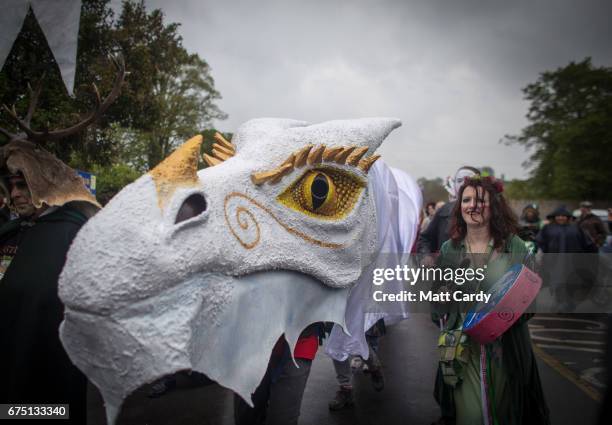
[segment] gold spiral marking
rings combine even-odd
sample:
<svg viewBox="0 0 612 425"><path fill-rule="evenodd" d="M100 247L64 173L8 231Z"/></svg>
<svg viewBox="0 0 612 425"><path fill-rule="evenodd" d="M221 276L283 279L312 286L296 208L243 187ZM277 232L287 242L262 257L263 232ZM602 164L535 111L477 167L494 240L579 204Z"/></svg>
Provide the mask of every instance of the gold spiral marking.
<svg viewBox="0 0 612 425"><path fill-rule="evenodd" d="M249 226L248 219L243 219L245 214L252 220L255 225L257 232L254 242L250 243L246 243L242 241L234 231L230 228L235 237L238 239L245 248L250 249L256 246L259 242L261 233L259 225L253 213L245 208L243 207L238 207L236 210L236 220L241 228L244 230L247 230Z"/></svg>
<svg viewBox="0 0 612 425"><path fill-rule="evenodd" d="M236 192L232 192L225 197L224 204L224 212L226 223L234 237L239 241L244 248L251 249L258 245L260 241L261 232L259 224L251 211L244 207L238 207L236 210L236 220L239 226L244 230L248 229L249 225L248 221L244 219L244 213L252 220L256 227L257 233L255 241L251 243L244 242L233 228L228 216L228 203L230 199L236 197L245 199L268 214L283 228L290 233L312 244L323 247L335 249L343 248L345 244L340 244L322 241L311 237L297 230L286 225L271 211L265 206L253 199L242 193Z"/></svg>

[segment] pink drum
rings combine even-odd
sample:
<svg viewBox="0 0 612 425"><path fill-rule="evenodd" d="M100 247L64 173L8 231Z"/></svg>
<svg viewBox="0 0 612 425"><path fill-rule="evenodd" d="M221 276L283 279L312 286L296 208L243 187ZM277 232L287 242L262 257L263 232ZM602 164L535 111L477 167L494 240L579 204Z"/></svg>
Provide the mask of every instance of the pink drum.
<svg viewBox="0 0 612 425"><path fill-rule="evenodd" d="M479 343L484 344L492 342L508 330L519 318L525 311L536 297L542 285L542 280L538 275L522 264L515 264L492 286L490 291L491 297L488 303L479 303L472 311L468 312L463 325L464 332Z"/></svg>

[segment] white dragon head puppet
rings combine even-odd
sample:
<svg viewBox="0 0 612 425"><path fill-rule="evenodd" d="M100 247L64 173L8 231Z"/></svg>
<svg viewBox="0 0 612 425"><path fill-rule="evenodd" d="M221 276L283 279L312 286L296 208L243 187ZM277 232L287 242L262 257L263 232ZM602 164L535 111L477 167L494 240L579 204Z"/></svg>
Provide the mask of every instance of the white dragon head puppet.
<svg viewBox="0 0 612 425"><path fill-rule="evenodd" d="M303 329L313 322L330 321L343 324L348 292L372 260L377 245L376 216L372 191L368 186L368 171L378 156L372 154L399 122L395 119L373 118L356 120L332 121L314 125L299 121L280 119L255 119L241 126L230 142L217 135L212 156L204 155L210 166L196 173L201 137L193 137L150 172L122 190L109 204L83 227L72 244L60 281L60 296L67 308L60 336L72 360L100 390L106 402L109 423L114 421L124 398L139 387L162 376L184 369L199 371L248 400L265 373L272 347L283 334L292 348Z"/></svg>

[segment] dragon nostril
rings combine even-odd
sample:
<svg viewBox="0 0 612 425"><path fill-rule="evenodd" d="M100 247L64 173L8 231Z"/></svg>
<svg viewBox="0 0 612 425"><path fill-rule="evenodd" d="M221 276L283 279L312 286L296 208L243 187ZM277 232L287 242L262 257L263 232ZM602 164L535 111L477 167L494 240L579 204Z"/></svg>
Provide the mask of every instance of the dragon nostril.
<svg viewBox="0 0 612 425"><path fill-rule="evenodd" d="M207 202L203 195L199 194L192 194L184 200L176 216L175 223L176 224L197 216L206 211L207 207Z"/></svg>

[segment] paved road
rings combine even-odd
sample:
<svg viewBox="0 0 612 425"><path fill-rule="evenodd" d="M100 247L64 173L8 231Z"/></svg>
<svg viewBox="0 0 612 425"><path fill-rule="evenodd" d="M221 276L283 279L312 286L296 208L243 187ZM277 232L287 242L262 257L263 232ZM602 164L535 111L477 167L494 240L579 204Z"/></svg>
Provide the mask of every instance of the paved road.
<svg viewBox="0 0 612 425"><path fill-rule="evenodd" d="M381 393L374 392L366 375L357 375L355 392L356 404L353 408L339 412L329 412L327 404L337 390L332 362L321 352L314 361L302 406L301 425L384 425L402 424L427 425L437 418L438 410L432 396L432 391L436 365L435 345L437 334L436 328L429 320L428 315L417 314L392 328L381 342L380 356L385 366L386 388ZM594 424L598 407L597 396L603 389L601 371L597 369L602 352L593 350L603 350L599 341L603 338L601 320L590 318L591 322L581 322L574 318L547 316L533 318L531 329L539 355L538 362L545 392L552 415L552 424ZM182 376L177 389L158 399L146 398L147 388L141 389L128 399L120 416L119 425L159 424L206 425L233 425L232 393L216 385L194 387ZM90 393L90 411L89 424L105 425L102 404L94 389ZM563 348L557 346L568 346L588 349L587 351Z"/></svg>
<svg viewBox="0 0 612 425"><path fill-rule="evenodd" d="M599 401L605 392L606 372L604 365L606 324L605 316L592 314L566 314L562 315L542 315L534 317L530 322L530 331L535 349L540 359L572 383L593 400Z"/></svg>

